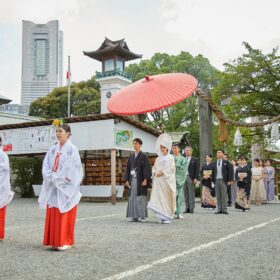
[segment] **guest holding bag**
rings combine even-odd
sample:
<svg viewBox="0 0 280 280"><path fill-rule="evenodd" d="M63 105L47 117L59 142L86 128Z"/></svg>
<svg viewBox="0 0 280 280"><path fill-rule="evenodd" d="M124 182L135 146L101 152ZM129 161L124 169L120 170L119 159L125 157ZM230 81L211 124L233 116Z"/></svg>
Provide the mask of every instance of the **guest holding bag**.
<svg viewBox="0 0 280 280"><path fill-rule="evenodd" d="M216 201L214 184L212 179L213 177L213 172L214 166L212 162L212 156L213 155L210 154L206 155L206 163L204 163L201 169L201 179L202 189L201 206L202 208L215 209L216 207Z"/></svg>
<svg viewBox="0 0 280 280"><path fill-rule="evenodd" d="M255 160L254 158L253 165L254 165L251 170L252 174L251 193L251 201L256 203L257 206L259 206L263 203L262 202L266 201L266 193L263 180L265 176L264 170L263 167L260 166L260 160L256 158Z"/></svg>
<svg viewBox="0 0 280 280"><path fill-rule="evenodd" d="M247 163L247 158L243 156L241 156L239 160L240 165L239 166L236 171L236 177L238 189L237 194L235 206L236 209L240 209L244 212L249 210L250 208L250 202L251 182L251 178L252 174L251 172L251 168Z"/></svg>

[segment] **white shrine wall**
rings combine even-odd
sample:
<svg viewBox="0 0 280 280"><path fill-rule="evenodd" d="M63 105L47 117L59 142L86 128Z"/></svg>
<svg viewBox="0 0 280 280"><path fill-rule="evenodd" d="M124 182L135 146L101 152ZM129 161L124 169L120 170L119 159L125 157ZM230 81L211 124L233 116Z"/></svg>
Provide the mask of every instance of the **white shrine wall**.
<svg viewBox="0 0 280 280"><path fill-rule="evenodd" d="M113 119L109 119L107 120L100 120L83 122L69 123L72 131L71 141L76 145L79 151L94 150L116 149L128 151L133 151L132 140L137 137L143 140L142 152L155 153L155 144L157 137L137 127L123 121L121 121L115 124ZM39 126L35 127L31 127L0 130L0 136L2 139L2 144L4 148L9 155L23 155L44 153L56 142L55 131L55 127L51 126ZM121 139L118 142L116 138Z"/></svg>

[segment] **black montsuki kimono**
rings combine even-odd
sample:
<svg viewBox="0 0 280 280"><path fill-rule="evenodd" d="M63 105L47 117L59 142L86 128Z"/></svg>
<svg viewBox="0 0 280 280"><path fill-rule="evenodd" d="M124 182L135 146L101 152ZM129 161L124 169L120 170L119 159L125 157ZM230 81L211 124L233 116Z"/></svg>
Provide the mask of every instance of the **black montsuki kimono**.
<svg viewBox="0 0 280 280"><path fill-rule="evenodd" d="M143 195L147 196L148 186L150 186L152 173L151 172L151 167L147 156L141 151L140 151L135 159L135 153L132 154L128 159L128 160L124 177L124 181L129 181L130 185L131 185L132 178L131 171L134 169L137 175L136 177L137 179L137 195L139 196ZM146 187L142 186L141 185L141 184L145 178L147 181L147 185ZM129 194L130 196L130 191Z"/></svg>
<svg viewBox="0 0 280 280"><path fill-rule="evenodd" d="M248 165L248 164L243 167L239 166L237 169L235 174L237 182L238 189L236 201L235 206L235 208L243 210L243 211L247 209L246 208L245 206L248 205L250 199L251 179L251 166ZM247 173L247 176L241 181L239 177L238 178L238 173Z"/></svg>
<svg viewBox="0 0 280 280"><path fill-rule="evenodd" d="M204 163L201 169L201 178L202 190L201 203L201 207L206 208L214 208L216 207L215 190L212 183L213 183L212 177L213 175L213 167L214 169L213 163L208 163L210 164ZM203 175L204 171L212 171L212 175L207 179L203 179Z"/></svg>

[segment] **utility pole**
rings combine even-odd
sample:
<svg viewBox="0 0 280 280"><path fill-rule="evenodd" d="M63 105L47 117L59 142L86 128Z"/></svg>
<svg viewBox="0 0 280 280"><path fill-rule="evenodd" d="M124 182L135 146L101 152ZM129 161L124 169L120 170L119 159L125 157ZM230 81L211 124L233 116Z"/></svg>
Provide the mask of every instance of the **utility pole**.
<svg viewBox="0 0 280 280"><path fill-rule="evenodd" d="M68 56L68 68L67 75L68 91L68 117L72 116L71 115L70 109L71 95L70 89L71 79L70 63L70 56Z"/></svg>

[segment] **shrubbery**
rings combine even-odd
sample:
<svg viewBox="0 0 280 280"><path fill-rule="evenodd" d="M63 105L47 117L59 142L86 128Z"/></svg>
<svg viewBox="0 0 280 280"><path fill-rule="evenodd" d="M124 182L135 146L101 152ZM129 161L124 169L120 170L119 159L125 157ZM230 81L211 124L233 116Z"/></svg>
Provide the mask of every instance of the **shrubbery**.
<svg viewBox="0 0 280 280"><path fill-rule="evenodd" d="M42 168L42 158L36 157L10 157L10 161L12 182L12 187L15 192L22 197L34 197L34 192L32 186L34 184L42 184L42 176L41 172Z"/></svg>

